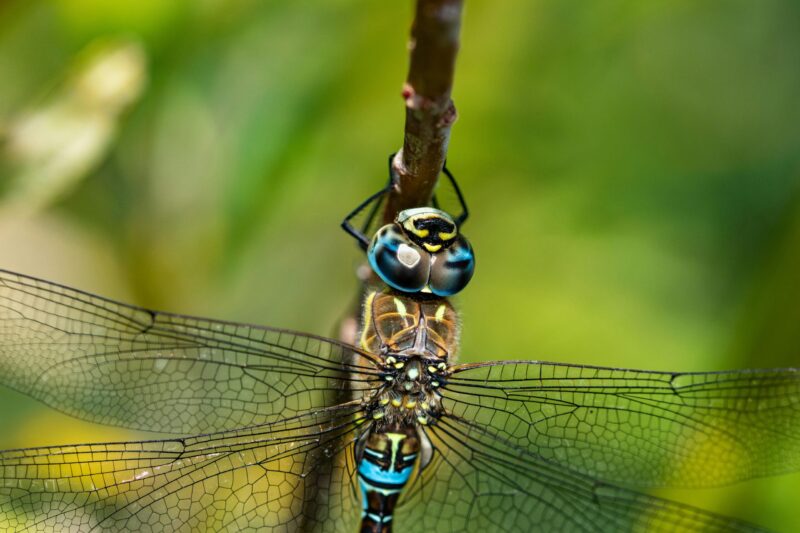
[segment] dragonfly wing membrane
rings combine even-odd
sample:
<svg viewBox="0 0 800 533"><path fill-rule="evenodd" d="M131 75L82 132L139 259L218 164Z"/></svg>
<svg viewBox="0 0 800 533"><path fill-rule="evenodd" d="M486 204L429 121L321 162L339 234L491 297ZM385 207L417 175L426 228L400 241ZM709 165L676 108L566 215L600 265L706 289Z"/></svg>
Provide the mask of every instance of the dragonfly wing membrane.
<svg viewBox="0 0 800 533"><path fill-rule="evenodd" d="M754 532L762 531L756 526L680 504L601 482L586 475L538 457L506 440L492 431L467 420L447 416L426 430L437 452L434 462L422 473L412 495L396 512L403 524L412 524L410 531L460 531L480 533L487 531L530 532L593 532L622 531L654 532L661 531Z"/></svg>
<svg viewBox="0 0 800 533"><path fill-rule="evenodd" d="M375 371L371 358L351 347L316 336L281 330L150 311L26 276L0 270L0 382L71 415L95 422L142 430L185 434L220 431L270 422L341 402L343 390L356 391L374 386Z"/></svg>
<svg viewBox="0 0 800 533"><path fill-rule="evenodd" d="M261 426L182 439L61 446L0 451L0 531L76 530L227 531L267 528L276 530L319 529L322 523L358 522L351 494L343 489L353 478L347 476L346 460L359 420L360 407L347 405Z"/></svg>
<svg viewBox="0 0 800 533"><path fill-rule="evenodd" d="M715 486L755 477L800 470L800 373L793 369L692 373L667 373L532 362L510 362L457 366L443 391L445 407L453 414L492 429L500 437L541 458L563 464L594 477L625 485L701 487Z"/></svg>

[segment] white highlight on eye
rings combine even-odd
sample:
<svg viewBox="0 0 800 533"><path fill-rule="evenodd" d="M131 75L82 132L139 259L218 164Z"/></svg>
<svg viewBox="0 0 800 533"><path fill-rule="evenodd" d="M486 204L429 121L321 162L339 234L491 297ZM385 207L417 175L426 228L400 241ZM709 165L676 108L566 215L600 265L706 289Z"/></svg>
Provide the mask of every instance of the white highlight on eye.
<svg viewBox="0 0 800 533"><path fill-rule="evenodd" d="M397 252L397 258L403 265L409 268L412 268L418 264L421 259L419 252L410 246L404 243L399 245Z"/></svg>

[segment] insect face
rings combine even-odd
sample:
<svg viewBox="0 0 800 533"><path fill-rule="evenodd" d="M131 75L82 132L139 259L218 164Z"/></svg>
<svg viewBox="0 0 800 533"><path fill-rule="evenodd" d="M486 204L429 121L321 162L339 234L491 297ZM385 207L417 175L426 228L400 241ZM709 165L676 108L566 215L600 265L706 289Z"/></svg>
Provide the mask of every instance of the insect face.
<svg viewBox="0 0 800 533"><path fill-rule="evenodd" d="M397 290L404 292L429 292L444 297L453 295L465 287L474 273L475 258L474 253L467 239L459 234L457 225L450 215L438 209L425 207L405 210L400 213L393 224L389 224L379 229L371 241L367 251L369 262L373 269L385 283Z"/></svg>

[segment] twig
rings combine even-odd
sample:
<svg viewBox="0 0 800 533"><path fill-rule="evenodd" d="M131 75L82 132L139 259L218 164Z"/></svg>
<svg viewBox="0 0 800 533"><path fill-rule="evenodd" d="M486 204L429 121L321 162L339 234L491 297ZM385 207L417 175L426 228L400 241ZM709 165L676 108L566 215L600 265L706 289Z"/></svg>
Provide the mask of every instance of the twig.
<svg viewBox="0 0 800 533"><path fill-rule="evenodd" d="M429 202L446 157L451 127L458 116L451 97L456 56L458 51L463 0L417 0L415 18L411 32L409 73L402 93L406 107L405 133L403 147L394 159L393 167L398 177L395 189L389 194L384 212L384 220L388 223L403 209L425 205Z"/></svg>
<svg viewBox="0 0 800 533"><path fill-rule="evenodd" d="M400 210L425 205L429 202L446 157L451 127L456 118L456 110L451 98L455 60L459 45L460 24L463 0L417 0L415 18L411 32L409 73L402 93L406 106L406 121L403 147L394 158L393 167L398 179L385 204L383 217L390 224ZM359 327L360 306L355 306L340 323L339 338L348 343L356 344ZM331 459L306 478L305 486L317 488L322 479L332 480L333 464ZM307 492L303 516L315 516L321 502L318 489ZM349 400L352 391L342 389L334 400L338 403ZM370 269L365 269L361 280L376 279ZM330 384L334 391L338 384L335 380Z"/></svg>

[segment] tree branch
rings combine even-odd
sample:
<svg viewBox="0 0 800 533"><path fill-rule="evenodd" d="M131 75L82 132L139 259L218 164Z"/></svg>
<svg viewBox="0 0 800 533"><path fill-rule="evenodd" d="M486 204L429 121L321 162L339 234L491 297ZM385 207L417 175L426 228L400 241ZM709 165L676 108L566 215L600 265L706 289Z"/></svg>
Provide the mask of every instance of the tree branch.
<svg viewBox="0 0 800 533"><path fill-rule="evenodd" d="M463 0L417 0L416 13L409 44L410 56L409 72L402 93L406 107L406 118L403 148L397 154L393 162L393 168L398 178L394 190L389 194L384 212L384 222L392 222L400 210L425 205L429 202L446 157L451 127L458 116L451 97L456 56L458 51Z"/></svg>

